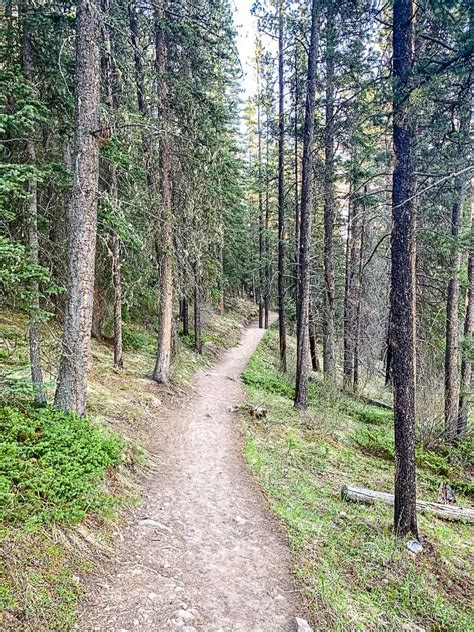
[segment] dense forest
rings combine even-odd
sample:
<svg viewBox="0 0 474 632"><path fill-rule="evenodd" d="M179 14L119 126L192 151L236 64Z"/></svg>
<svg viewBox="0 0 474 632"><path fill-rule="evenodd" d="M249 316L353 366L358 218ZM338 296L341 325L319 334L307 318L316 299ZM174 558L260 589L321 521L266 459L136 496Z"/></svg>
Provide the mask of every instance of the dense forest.
<svg viewBox="0 0 474 632"><path fill-rule="evenodd" d="M466 0L304 0L256 0L251 10L255 31L251 49L251 94L243 91L243 67L239 56L235 8L229 0L5 0L1 10L2 59L1 63L0 292L6 322L22 313L28 352L20 370L12 362L16 344L1 330L0 440L8 436L16 414L35 417L40 409L85 428L83 418L95 415L88 405L88 384L94 361L93 341L107 348L116 373L128 371L126 349L137 323L156 340L145 376L157 384L170 385L184 344L202 357L208 343L206 328L212 314L224 317L242 299L253 304L260 329L278 329L278 373L290 382L294 409L305 412L314 396L312 389L393 410L394 471L394 534L418 539L416 473L418 446L431 450L472 450L474 283L472 180L472 107L474 76L473 5ZM10 503L14 493L7 476L14 456L0 451L0 498Z"/></svg>

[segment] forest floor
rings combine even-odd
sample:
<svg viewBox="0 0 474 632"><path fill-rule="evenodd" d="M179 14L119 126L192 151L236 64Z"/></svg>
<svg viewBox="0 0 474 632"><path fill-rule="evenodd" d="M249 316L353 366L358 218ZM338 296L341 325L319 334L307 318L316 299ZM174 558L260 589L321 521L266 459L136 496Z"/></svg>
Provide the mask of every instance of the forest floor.
<svg viewBox="0 0 474 632"><path fill-rule="evenodd" d="M238 376L263 333L243 326L255 317L255 306L244 301L234 301L223 317L210 311L204 314L203 356L192 352L193 336L180 336L172 369L173 382L159 386L147 377L153 366L156 335L143 324L124 323L125 370L115 370L112 365L112 351L109 341L92 341L93 366L89 374L88 422L81 427L81 447L93 439L92 467L102 462L104 445L116 462L84 488L80 479L86 472L82 452L73 450L74 430L76 420L55 415L48 409L34 410L28 403L28 353L25 316L11 310L0 311L0 376L9 383L2 393L0 428L0 525L0 630L69 630L79 625L84 629L167 629L155 621L194 622L193 626L204 630L210 618L227 630L226 618L241 617L247 627L251 605L258 617L270 617L271 623L265 629L279 629L276 623L296 614L297 595L291 582L289 553L283 536L267 512L255 484L242 461L242 439L232 424L233 414L226 410L243 396ZM43 332L43 361L48 394L52 398L60 331L54 325L45 325ZM233 580L237 582L234 600L221 597ZM213 365L225 349L237 345L243 332L245 342ZM86 596L86 605L77 618L76 607L79 597ZM198 579L198 559L191 561L200 552L204 576ZM185 583L184 564L194 570ZM123 452L117 462L114 439ZM136 524L148 518L163 524ZM122 588L128 599L116 603ZM164 567L176 566L177 577ZM105 441L93 428L103 429ZM18 429L10 432L12 418ZM184 544L189 553L182 557Z"/></svg>
<svg viewBox="0 0 474 632"><path fill-rule="evenodd" d="M79 629L104 631L137 630L143 631L192 630L250 632L275 632L292 630L292 618L302 614L298 590L292 575L288 543L242 458L243 438L235 423L235 413L231 409L244 401L245 393L239 378L264 333L253 325L244 331L240 344L226 352L211 369L202 369L194 380L192 393L164 415L152 420L150 447L152 462L144 488L145 496L123 531L117 557L104 576L97 577L80 612Z"/></svg>
<svg viewBox="0 0 474 632"><path fill-rule="evenodd" d="M428 514L420 514L418 519L423 551L416 555L407 549L405 540L397 541L391 532L392 508L385 506L366 507L341 501L341 487L346 484L392 493L394 472L393 415L391 411L368 405L325 386L316 373L311 376L308 410L302 413L293 409L295 354L295 340L288 335L288 374L279 372L278 332L271 328L264 337L243 375L251 406L266 406L269 415L257 421L244 413L242 418L247 430L246 458L261 481L272 507L285 526L291 542L296 574L309 599L314 629L338 632L419 630L461 632L473 630L474 558L474 525L447 522ZM454 488L458 505L472 507L474 487L474 446L472 438L455 446L440 446L437 450L417 447L418 498L437 502L440 483L447 482Z"/></svg>

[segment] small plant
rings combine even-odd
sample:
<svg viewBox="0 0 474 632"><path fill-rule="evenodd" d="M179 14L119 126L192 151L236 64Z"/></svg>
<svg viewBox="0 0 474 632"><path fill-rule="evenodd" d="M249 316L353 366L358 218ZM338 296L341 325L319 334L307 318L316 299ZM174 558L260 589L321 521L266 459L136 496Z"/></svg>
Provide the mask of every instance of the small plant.
<svg viewBox="0 0 474 632"><path fill-rule="evenodd" d="M105 490L105 477L108 468L119 463L121 459L121 447L115 436L108 436L88 420L47 408L16 408L5 406L0 409L0 519L9 524L27 524L59 522L75 523L82 520L89 511L101 512L109 510L114 504L114 500Z"/></svg>

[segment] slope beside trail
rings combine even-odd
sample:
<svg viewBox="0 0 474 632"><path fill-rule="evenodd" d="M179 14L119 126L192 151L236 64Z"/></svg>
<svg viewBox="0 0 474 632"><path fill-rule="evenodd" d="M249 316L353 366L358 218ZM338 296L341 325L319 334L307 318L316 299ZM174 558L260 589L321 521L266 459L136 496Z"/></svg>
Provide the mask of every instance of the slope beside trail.
<svg viewBox="0 0 474 632"><path fill-rule="evenodd" d="M242 403L245 396L239 377L265 332L253 326L244 330L240 344L226 352L212 368L200 371L194 381L194 392L181 408L171 410L155 422L151 444L153 467L146 482L144 499L133 517L121 532L117 558L106 568L106 574L96 579L79 613L79 630L113 632L138 631L273 632L294 630L294 617L301 616L302 603L291 573L291 561L287 542L243 460L242 451L242 436L230 407Z"/></svg>

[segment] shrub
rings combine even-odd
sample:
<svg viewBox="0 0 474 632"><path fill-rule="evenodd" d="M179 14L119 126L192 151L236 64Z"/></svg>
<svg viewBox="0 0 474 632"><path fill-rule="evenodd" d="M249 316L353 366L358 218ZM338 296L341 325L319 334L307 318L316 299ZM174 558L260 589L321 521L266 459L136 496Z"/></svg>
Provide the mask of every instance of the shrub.
<svg viewBox="0 0 474 632"><path fill-rule="evenodd" d="M105 511L113 506L114 500L105 490L105 476L108 468L121 462L121 447L115 436L108 436L88 420L47 408L26 407L21 409L5 406L0 409L0 519L11 524L22 523L79 522L90 511Z"/></svg>

